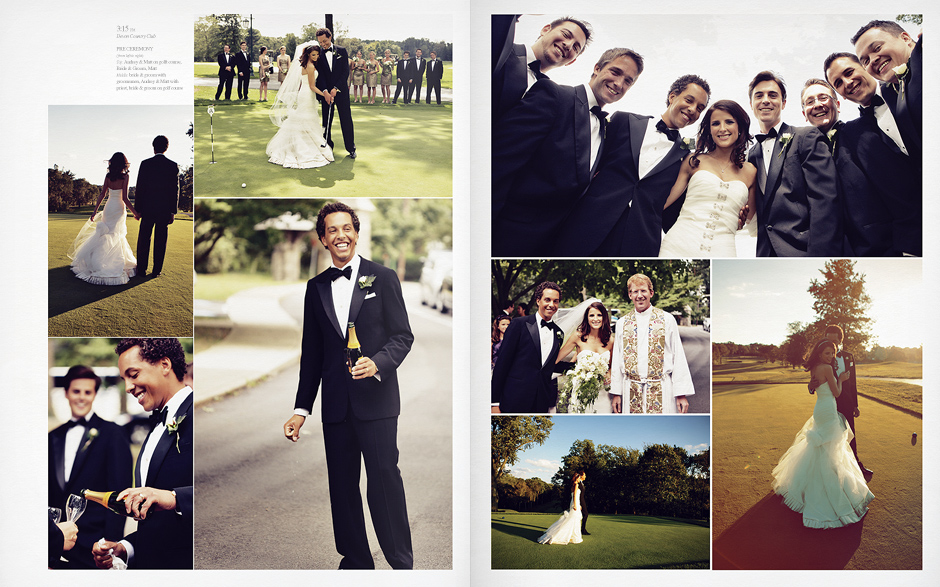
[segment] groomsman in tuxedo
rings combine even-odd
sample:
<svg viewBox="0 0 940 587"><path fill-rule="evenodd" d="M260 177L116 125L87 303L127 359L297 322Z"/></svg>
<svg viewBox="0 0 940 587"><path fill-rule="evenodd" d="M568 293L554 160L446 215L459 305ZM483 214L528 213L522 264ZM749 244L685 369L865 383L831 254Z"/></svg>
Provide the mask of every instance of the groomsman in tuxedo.
<svg viewBox="0 0 940 587"><path fill-rule="evenodd" d="M667 108L659 119L654 121L653 117L624 112L614 113L608 126L604 152L596 175L587 191L564 224L565 232L556 241L555 254L563 256L610 256L655 257L659 254L664 217L663 207L691 145L681 141L678 129L695 123L707 106L710 96L710 88L707 81L696 75L684 75L673 82L667 94ZM681 199L668 209L677 211L681 206ZM584 231L583 226L591 226L591 231Z"/></svg>
<svg viewBox="0 0 940 587"><path fill-rule="evenodd" d="M564 333L553 321L561 296L561 287L552 282L543 282L535 289L535 297L538 310L536 314L515 319L511 321L504 335L499 354L493 369L491 388L492 413L546 413L555 405L557 392L552 376Z"/></svg>
<svg viewBox="0 0 940 587"><path fill-rule="evenodd" d="M758 192L756 200L758 229L757 255L766 257L789 256L840 256L843 247L842 213L837 193L836 172L825 136L813 127L794 127L782 122L782 112L786 104L786 88L782 79L772 71L762 71L754 77L748 87L752 110L760 125L761 133L757 135L757 143L749 151L748 160L757 167Z"/></svg>
<svg viewBox="0 0 940 587"><path fill-rule="evenodd" d="M89 367L78 365L70 368L65 376L63 384L71 412L71 419L49 433L48 505L65 510L67 499L70 494L78 494L83 489L102 491L122 489L131 481L132 461L128 438L119 426L98 416L92 409L102 380ZM93 544L102 537L113 541L120 540L124 534L124 518L113 514L102 507L91 504L77 522L79 534L77 545L65 555L69 562L60 565L66 568L96 568L91 550ZM61 551L62 545L60 539L58 547Z"/></svg>
<svg viewBox="0 0 940 587"><path fill-rule="evenodd" d="M152 144L155 156L141 162L135 190L135 207L140 223L137 245L137 276L142 277L146 275L150 253L150 240L153 233L153 266L152 277L161 276L166 250L169 224L173 223L178 208L179 192L179 169L176 163L166 158L164 154L168 147L168 139L161 135L154 138Z"/></svg>
<svg viewBox="0 0 940 587"><path fill-rule="evenodd" d="M225 99L230 101L231 97L233 79L235 74L234 69L235 64L234 58L230 53L230 49L229 45L224 45L223 52L218 54L217 59L219 66L219 73L218 71L219 82L215 96L215 100L219 100L224 86L225 90Z"/></svg>
<svg viewBox="0 0 940 587"><path fill-rule="evenodd" d="M853 438L850 444L859 467L867 482L873 478L873 471L867 469L859 459L857 449L855 419L861 415L858 408L857 391L856 365L852 354L842 349L842 345L844 333L841 327L837 325L828 325L825 331L825 338L834 344L837 350L836 363L837 361L836 378L845 372L849 372L849 378L841 383L841 393L836 400L838 410L845 418L853 433Z"/></svg>
<svg viewBox="0 0 940 587"><path fill-rule="evenodd" d="M529 46L513 43L518 15L492 15L493 68L491 120L495 124L513 107L519 103L524 95L538 80L547 78L546 73L552 69L572 64L591 41L592 30L590 24L583 20L568 16L559 18L544 26L535 42Z"/></svg>
<svg viewBox="0 0 940 587"><path fill-rule="evenodd" d="M118 542L108 541L93 546L92 552L99 568L112 568L114 556L120 556L132 569L193 569L193 390L182 382L186 371L185 355L179 340L172 338L125 338L116 347L119 371L125 383L125 391L134 397L145 410L151 412L151 431L140 450L134 472L134 487L119 492L118 498L123 500L127 513L138 519L137 530Z"/></svg>
<svg viewBox="0 0 940 587"><path fill-rule="evenodd" d="M584 477L578 482L580 493L580 505L582 513L581 530L581 535L590 535L586 528L586 523L589 515L587 507L585 483L586 475L583 471L579 473Z"/></svg>
<svg viewBox="0 0 940 587"><path fill-rule="evenodd" d="M398 61L396 71L397 85L392 104L396 104L400 93L404 92L404 103L409 105L411 98L411 90L414 79L415 65L414 60L411 59L409 51L404 51L401 59Z"/></svg>
<svg viewBox="0 0 940 587"><path fill-rule="evenodd" d="M324 205L318 215L316 227L321 244L330 252L332 266L308 282L304 307L303 336L300 375L293 416L284 424L284 435L295 443L306 418L311 413L318 390L322 388L321 413L335 545L342 558L339 569L374 569L374 563L366 532L359 485L361 462L366 463L367 497L375 534L387 561L394 570L413 568L412 544L402 479L398 466L397 431L400 399L397 371L412 346L413 339L397 273L356 254L360 222L354 210L340 202ZM348 326L354 324L362 355L350 369L347 365L346 354Z"/></svg>
<svg viewBox="0 0 940 587"><path fill-rule="evenodd" d="M922 36L915 41L898 23L892 21L874 20L863 26L851 39L860 62L869 74L884 83L883 91L884 97L896 119L902 136L912 157L920 164L922 153L922 83L923 79L922 50Z"/></svg>
<svg viewBox="0 0 940 587"><path fill-rule="evenodd" d="M326 28L319 28L316 32L316 38L321 48L320 56L316 63L317 76L316 87L325 93L321 97L318 93L317 98L321 103L324 136L332 150L334 144L331 137L331 131L334 111L338 113L345 147L351 159L357 158L354 136L354 128L350 110L348 82L349 78L349 59L346 49L333 44L331 31Z"/></svg>
<svg viewBox="0 0 940 587"><path fill-rule="evenodd" d="M882 96L886 86L881 85L863 68L854 53L832 53L823 64L828 82L845 98L859 105L860 117L849 122L835 135L836 143L835 159L846 200L843 204L849 224L846 229L847 241L854 248L846 253L858 255L922 255L922 169L919 160L911 155L894 116Z"/></svg>
<svg viewBox="0 0 940 587"><path fill-rule="evenodd" d="M237 86L237 95L239 99L247 100L250 80L252 72L252 63L248 51L246 41L240 42L240 50L235 56L235 66L237 70L238 77Z"/></svg>
<svg viewBox="0 0 940 587"><path fill-rule="evenodd" d="M604 52L594 67L589 82L575 87L561 86L548 79L539 80L529 91L523 100L494 127L492 137L492 254L499 257L536 256L549 253L559 238L565 217L590 184L603 149L607 113L601 108L619 100L633 85L643 69L643 58L631 49L615 48Z"/></svg>
<svg viewBox="0 0 940 587"><path fill-rule="evenodd" d="M414 63L414 81L413 85L414 91L414 103L419 105L422 85L422 80L425 73L427 62L422 56L422 49L416 49Z"/></svg>
<svg viewBox="0 0 940 587"><path fill-rule="evenodd" d="M443 62L436 57L436 52L432 50L430 53L430 58L427 63L426 75L427 81L426 103L430 105L432 89L436 96L436 104L441 105L441 82L443 74ZM420 99L419 95L416 99Z"/></svg>

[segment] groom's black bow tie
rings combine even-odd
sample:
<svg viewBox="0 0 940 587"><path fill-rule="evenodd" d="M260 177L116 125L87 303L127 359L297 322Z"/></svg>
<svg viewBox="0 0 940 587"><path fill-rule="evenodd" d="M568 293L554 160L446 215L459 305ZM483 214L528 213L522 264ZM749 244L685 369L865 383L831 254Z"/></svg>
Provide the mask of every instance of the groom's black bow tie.
<svg viewBox="0 0 940 587"><path fill-rule="evenodd" d="M66 423L66 430L70 430L72 428L76 426L86 427L86 422L83 418L78 420L71 420Z"/></svg>
<svg viewBox="0 0 940 587"><path fill-rule="evenodd" d="M157 424L163 424L165 425L167 413L167 407L158 410L154 410L148 418L151 430L155 428Z"/></svg>
<svg viewBox="0 0 940 587"><path fill-rule="evenodd" d="M328 48L323 50L325 52L333 52L333 46L332 46Z"/></svg>
<svg viewBox="0 0 940 587"><path fill-rule="evenodd" d="M552 328L552 323L543 319L540 319L540 326L543 327L547 328L551 330Z"/></svg>
<svg viewBox="0 0 940 587"><path fill-rule="evenodd" d="M656 126L656 130L664 134L668 137L670 141L675 142L679 135L679 131L676 129L672 129L668 128L665 122L661 119L657 122Z"/></svg>
<svg viewBox="0 0 940 587"><path fill-rule="evenodd" d="M536 59L528 63L529 68L535 75L537 79L542 79L547 78L547 75L541 72L541 65L540 61Z"/></svg>
<svg viewBox="0 0 940 587"><path fill-rule="evenodd" d="M756 139L758 143L762 143L765 139L770 138L777 138L778 134L775 128L772 128L767 134L760 133L756 135Z"/></svg>
<svg viewBox="0 0 940 587"><path fill-rule="evenodd" d="M874 109L879 106L886 104L884 100L879 94L873 94L871 102L868 107L863 106L859 106L860 115L864 117L865 116L874 116Z"/></svg>
<svg viewBox="0 0 940 587"><path fill-rule="evenodd" d="M326 276L332 281L334 281L340 277L345 277L347 280L351 278L352 266L348 266L343 269L339 269L335 267L330 267L326 272Z"/></svg>

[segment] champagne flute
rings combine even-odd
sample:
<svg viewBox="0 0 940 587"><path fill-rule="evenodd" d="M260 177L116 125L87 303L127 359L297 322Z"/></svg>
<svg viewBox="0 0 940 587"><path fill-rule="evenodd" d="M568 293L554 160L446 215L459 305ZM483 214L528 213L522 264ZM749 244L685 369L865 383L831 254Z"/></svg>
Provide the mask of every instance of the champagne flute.
<svg viewBox="0 0 940 587"><path fill-rule="evenodd" d="M67 501L66 510L68 516L68 520L75 523L81 516L85 509L87 502L85 498L79 495L74 494L70 494Z"/></svg>
<svg viewBox="0 0 940 587"><path fill-rule="evenodd" d="M62 515L63 513L61 508L53 507L48 507L48 511L50 519L54 524L58 524L62 519Z"/></svg>

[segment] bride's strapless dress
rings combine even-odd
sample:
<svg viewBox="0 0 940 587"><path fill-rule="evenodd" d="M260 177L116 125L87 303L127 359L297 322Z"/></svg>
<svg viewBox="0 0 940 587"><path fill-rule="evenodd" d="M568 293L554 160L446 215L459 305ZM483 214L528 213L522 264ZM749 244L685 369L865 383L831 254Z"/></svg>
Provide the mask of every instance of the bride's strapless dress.
<svg viewBox="0 0 940 587"><path fill-rule="evenodd" d="M269 141L266 150L270 162L289 168L303 169L320 167L331 163L335 158L324 137L314 92L305 86L299 93L296 108L283 123L273 138Z"/></svg>
<svg viewBox="0 0 940 587"><path fill-rule="evenodd" d="M573 495L567 511L563 512L559 519L548 528L545 533L538 538L538 542L542 544L559 544L580 543L583 541L581 533L581 529L582 513L580 509L575 509L575 504L579 502L580 498L580 489L577 489Z"/></svg>
<svg viewBox="0 0 940 587"><path fill-rule="evenodd" d="M583 406L577 401L577 389L574 389L569 406L569 413L591 413L608 414L612 412L609 392L604 387L600 387L596 400L591 404ZM598 355L602 356L605 363L609 365L610 359L610 351L606 351L599 353L588 349L584 349L577 354L576 365L590 355Z"/></svg>
<svg viewBox="0 0 940 587"><path fill-rule="evenodd" d="M127 241L126 210L121 189L109 189L107 200L103 209L96 216L94 221L87 220L66 255L72 260L71 267L76 276L90 283L98 285L124 285L135 275L137 264L136 259Z"/></svg>
<svg viewBox="0 0 940 587"><path fill-rule="evenodd" d="M702 169L693 174L689 181L684 202L676 222L662 240L659 257L676 258L699 258L736 257L735 238L741 208L746 204L748 196L748 186L739 180L724 182L712 172Z"/></svg>
<svg viewBox="0 0 940 587"><path fill-rule="evenodd" d="M835 528L858 522L868 510L867 505L874 497L867 485L849 444L854 436L844 417L837 411L835 398L826 382L816 390L817 399L813 413L774 469L772 486L775 492L783 497L786 505L795 511L803 513L803 525L812 528Z"/></svg>

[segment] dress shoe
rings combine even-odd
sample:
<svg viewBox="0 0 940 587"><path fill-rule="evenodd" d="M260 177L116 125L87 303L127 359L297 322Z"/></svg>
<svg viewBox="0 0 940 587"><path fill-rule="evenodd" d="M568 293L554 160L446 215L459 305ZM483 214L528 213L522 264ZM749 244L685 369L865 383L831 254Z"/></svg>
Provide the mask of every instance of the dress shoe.
<svg viewBox="0 0 940 587"><path fill-rule="evenodd" d="M865 481L868 482L873 478L874 473L872 470L865 468L863 464L860 461L858 464L860 469L863 474Z"/></svg>
<svg viewBox="0 0 940 587"><path fill-rule="evenodd" d="M357 154L355 149L349 153L349 157L352 159L356 159L357 158Z"/></svg>
<svg viewBox="0 0 940 587"><path fill-rule="evenodd" d="M586 531L587 530L582 530L581 534L584 535L591 535L591 533Z"/></svg>

